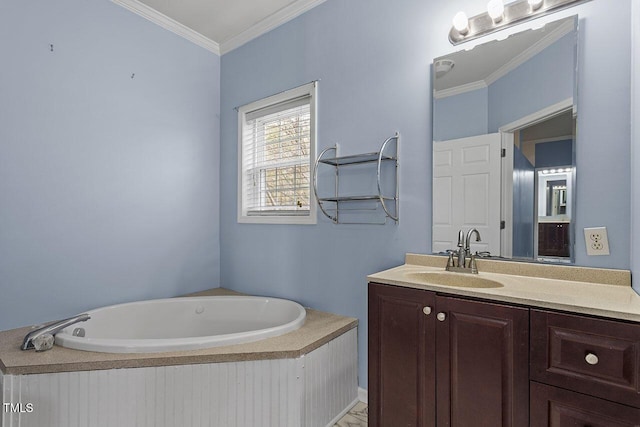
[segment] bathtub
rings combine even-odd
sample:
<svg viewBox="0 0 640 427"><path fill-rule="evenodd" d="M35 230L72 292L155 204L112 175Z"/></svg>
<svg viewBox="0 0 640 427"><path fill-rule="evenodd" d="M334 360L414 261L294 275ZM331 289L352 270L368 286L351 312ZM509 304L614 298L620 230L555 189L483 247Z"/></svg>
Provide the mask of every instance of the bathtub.
<svg viewBox="0 0 640 427"><path fill-rule="evenodd" d="M115 426L122 427L155 426L226 427L331 427L358 401L357 319L303 308L297 304L273 298L234 296L224 296L228 291L217 288L209 291L214 297L190 297L125 304L90 311L92 319L70 326L68 331L57 334L58 342L73 340L103 345L98 352L71 351L57 346L46 352L23 352L18 348L29 328L0 332L0 399L6 404L21 411L0 411L0 426L49 427ZM178 341L190 339L212 348L184 352L123 354L105 352L104 346L120 345L130 352L151 342ZM297 333L252 343L227 346L201 342L211 337L226 338L239 334L252 341L259 338L247 330L279 334L278 325L302 323ZM74 328L85 328L85 338L72 336ZM22 411L30 403L33 412Z"/></svg>
<svg viewBox="0 0 640 427"><path fill-rule="evenodd" d="M187 297L152 300L121 304L96 309L86 312L92 317L87 321L75 324L59 332L55 338L56 345L79 350L112 353L153 353L200 349L256 341L284 334L299 328L305 323L306 310L297 303L283 299L249 296L212 296L208 297Z"/></svg>

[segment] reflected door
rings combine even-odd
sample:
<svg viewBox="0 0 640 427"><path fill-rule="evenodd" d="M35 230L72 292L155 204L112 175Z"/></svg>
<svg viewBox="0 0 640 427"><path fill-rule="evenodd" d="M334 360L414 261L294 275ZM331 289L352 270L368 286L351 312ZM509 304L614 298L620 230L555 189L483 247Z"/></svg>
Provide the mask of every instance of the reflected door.
<svg viewBox="0 0 640 427"><path fill-rule="evenodd" d="M472 251L490 251L492 255L500 255L500 178L501 144L500 134L496 133L445 141L434 142L433 167L434 172L433 191L433 210L432 251L439 252L457 248L458 230L479 229L483 242L472 243Z"/></svg>

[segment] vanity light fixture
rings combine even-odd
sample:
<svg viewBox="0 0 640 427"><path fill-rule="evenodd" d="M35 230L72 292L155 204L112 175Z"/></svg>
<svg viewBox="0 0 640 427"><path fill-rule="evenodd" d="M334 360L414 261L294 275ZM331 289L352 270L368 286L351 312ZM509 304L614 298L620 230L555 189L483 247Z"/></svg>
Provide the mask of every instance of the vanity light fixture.
<svg viewBox="0 0 640 427"><path fill-rule="evenodd" d="M517 0L504 5L502 0L490 0L487 6L487 12L468 18L464 12L459 12L455 15L452 28L449 33L449 40L454 45L475 39L496 31L567 8L591 0Z"/></svg>
<svg viewBox="0 0 640 427"><path fill-rule="evenodd" d="M459 34L464 35L468 34L469 28L469 21L467 16L464 11L460 11L454 16L453 21L453 27Z"/></svg>
<svg viewBox="0 0 640 427"><path fill-rule="evenodd" d="M572 168L560 168L558 169L546 169L539 171L544 175L560 173L568 173L572 171Z"/></svg>
<svg viewBox="0 0 640 427"><path fill-rule="evenodd" d="M504 5L502 0L490 0L487 5L487 13L491 18L494 24L496 24L502 21L504 13Z"/></svg>
<svg viewBox="0 0 640 427"><path fill-rule="evenodd" d="M537 10L543 4L544 0L528 0L528 2L532 10Z"/></svg>

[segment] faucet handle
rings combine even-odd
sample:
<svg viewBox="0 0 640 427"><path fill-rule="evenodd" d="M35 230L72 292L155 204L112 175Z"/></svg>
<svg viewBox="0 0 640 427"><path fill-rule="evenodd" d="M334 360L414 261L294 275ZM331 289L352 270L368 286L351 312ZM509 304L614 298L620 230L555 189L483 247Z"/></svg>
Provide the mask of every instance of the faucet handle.
<svg viewBox="0 0 640 427"><path fill-rule="evenodd" d="M469 265L472 274L478 274L478 271L476 262L477 252L476 254L472 254L471 257Z"/></svg>
<svg viewBox="0 0 640 427"><path fill-rule="evenodd" d="M448 271L452 268L455 267L454 256L455 251L449 250L447 251L449 255L447 263L445 270Z"/></svg>
<svg viewBox="0 0 640 427"><path fill-rule="evenodd" d="M33 341L34 349L38 352L48 350L53 348L54 342L54 336L49 333L45 333L34 338Z"/></svg>

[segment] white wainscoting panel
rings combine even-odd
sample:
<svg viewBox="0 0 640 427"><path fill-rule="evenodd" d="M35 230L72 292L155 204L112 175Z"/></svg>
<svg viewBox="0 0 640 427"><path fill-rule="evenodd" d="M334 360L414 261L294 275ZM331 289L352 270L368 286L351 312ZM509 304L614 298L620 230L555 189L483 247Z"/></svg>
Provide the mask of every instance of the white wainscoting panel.
<svg viewBox="0 0 640 427"><path fill-rule="evenodd" d="M12 412L3 410L0 417L1 427L180 427L197 426L220 427L276 427L325 426L357 398L357 330L353 329L301 358L126 369L121 369L30 375L0 375L3 403L33 404L33 412Z"/></svg>
<svg viewBox="0 0 640 427"><path fill-rule="evenodd" d="M324 427L338 414L351 407L358 396L357 361L357 329L353 329L331 341L326 345L302 357L305 383L304 390L305 395L303 412L303 427Z"/></svg>

